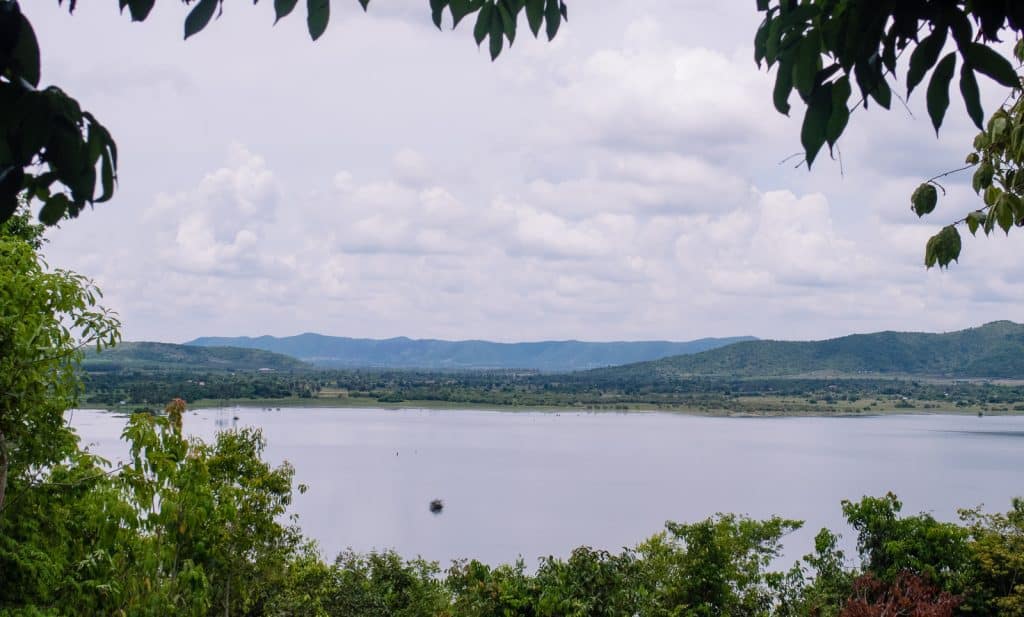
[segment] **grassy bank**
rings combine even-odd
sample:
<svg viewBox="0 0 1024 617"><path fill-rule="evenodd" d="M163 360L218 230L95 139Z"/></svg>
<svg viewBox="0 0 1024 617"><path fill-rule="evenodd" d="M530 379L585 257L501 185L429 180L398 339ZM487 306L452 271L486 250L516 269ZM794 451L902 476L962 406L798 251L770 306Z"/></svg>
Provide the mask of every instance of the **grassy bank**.
<svg viewBox="0 0 1024 617"><path fill-rule="evenodd" d="M680 404L654 404L640 401L609 404L565 404L559 405L499 404L483 402L459 402L432 400L383 401L370 397L319 396L311 397L201 399L188 402L190 409L205 409L231 407L270 408L358 408L387 409L478 410L511 412L560 411L622 413L665 412L714 417L866 417L882 415L928 414L970 415L1024 415L1024 411L1010 406L973 405L966 407L946 406L924 401L880 402L874 398L832 403L810 403L807 399L796 397L737 397L728 406L714 407ZM103 405L84 403L82 408L128 411L144 406L136 405Z"/></svg>

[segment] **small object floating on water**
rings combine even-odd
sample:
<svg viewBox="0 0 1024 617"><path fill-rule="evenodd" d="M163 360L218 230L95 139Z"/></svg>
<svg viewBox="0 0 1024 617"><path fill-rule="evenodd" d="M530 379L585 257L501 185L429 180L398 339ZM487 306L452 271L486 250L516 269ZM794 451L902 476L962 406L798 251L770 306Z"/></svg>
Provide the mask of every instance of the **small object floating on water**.
<svg viewBox="0 0 1024 617"><path fill-rule="evenodd" d="M239 416L235 415L237 416L233 416L233 420L235 421L239 420Z"/></svg>
<svg viewBox="0 0 1024 617"><path fill-rule="evenodd" d="M444 502L440 499L435 499L430 502L429 508L432 513L436 515L441 513L444 507Z"/></svg>

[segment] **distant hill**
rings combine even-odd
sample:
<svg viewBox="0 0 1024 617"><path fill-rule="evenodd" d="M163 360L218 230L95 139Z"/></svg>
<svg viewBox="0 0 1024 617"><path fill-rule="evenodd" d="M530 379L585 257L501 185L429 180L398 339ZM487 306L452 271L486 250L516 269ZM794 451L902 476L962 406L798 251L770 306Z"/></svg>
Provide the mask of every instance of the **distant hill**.
<svg viewBox="0 0 1024 617"><path fill-rule="evenodd" d="M203 347L151 342L123 342L115 347L99 353L92 351L87 353L83 363L85 369L91 371L130 369L181 369L214 370L256 370L263 369L284 370L309 369L309 365L289 356L260 350L225 347Z"/></svg>
<svg viewBox="0 0 1024 617"><path fill-rule="evenodd" d="M380 340L325 336L319 334L307 333L288 337L202 337L186 343L195 346L225 346L265 350L285 354L322 367L354 367L448 369L497 369L512 368L548 371L571 371L651 360L681 354L695 353L745 340L753 340L753 337L707 338L686 342L649 341L645 342L607 342L553 341L522 343L502 343L474 340L465 341L415 340L403 337Z"/></svg>
<svg viewBox="0 0 1024 617"><path fill-rule="evenodd" d="M971 378L1009 378L1024 379L1024 325L1000 320L975 328L942 334L887 332L852 335L822 341L800 342L761 340L742 342L697 354L676 356L653 361L587 372L593 378L648 382L695 376L720 376L753 377L809 375L852 375L879 374Z"/></svg>

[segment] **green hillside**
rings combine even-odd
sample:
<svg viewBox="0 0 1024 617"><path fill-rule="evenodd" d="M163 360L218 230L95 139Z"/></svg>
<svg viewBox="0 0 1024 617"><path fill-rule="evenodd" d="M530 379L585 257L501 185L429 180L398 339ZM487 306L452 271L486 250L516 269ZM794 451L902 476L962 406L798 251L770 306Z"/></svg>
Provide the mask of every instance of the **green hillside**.
<svg viewBox="0 0 1024 617"><path fill-rule="evenodd" d="M93 351L87 353L83 363L85 370L95 372L129 369L148 370L164 369L215 370L248 370L271 369L277 371L285 371L310 368L309 364L285 355L261 350L226 347L204 347L152 342L124 342L98 354Z"/></svg>
<svg viewBox="0 0 1024 617"><path fill-rule="evenodd" d="M757 377L811 375L899 375L962 378L995 378L1024 379L1024 325L1006 321L998 321L976 328L943 334L888 332L852 335L822 341L800 342L764 340L742 342L697 354L674 357L587 372L596 379L634 379L640 381L662 380L698 376Z"/></svg>
<svg viewBox="0 0 1024 617"><path fill-rule="evenodd" d="M286 354L323 368L392 368L458 370L481 369L530 369L553 372L581 370L632 363L704 351L753 337L709 338L683 342L657 341L601 342L566 341L549 341L514 343L501 343L479 340L451 341L400 337L380 340L327 336L311 333L287 337L203 337L185 344L200 346L225 346L258 349Z"/></svg>

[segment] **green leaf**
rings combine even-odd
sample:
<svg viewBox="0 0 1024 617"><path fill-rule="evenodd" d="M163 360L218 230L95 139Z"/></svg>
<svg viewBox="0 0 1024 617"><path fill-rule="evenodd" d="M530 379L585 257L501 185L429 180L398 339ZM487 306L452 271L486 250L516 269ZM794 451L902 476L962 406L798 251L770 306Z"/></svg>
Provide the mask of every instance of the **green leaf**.
<svg viewBox="0 0 1024 617"><path fill-rule="evenodd" d="M959 232L953 225L945 227L927 241L925 256L925 264L928 269L938 264L941 269L947 267L949 263L958 259L961 251L961 238Z"/></svg>
<svg viewBox="0 0 1024 617"><path fill-rule="evenodd" d="M205 28L213 16L218 4L218 0L199 0L194 6L186 18L184 26L184 38L186 39Z"/></svg>
<svg viewBox="0 0 1024 617"><path fill-rule="evenodd" d="M833 82L832 93L832 105L830 115L826 129L826 140L831 150L845 129L849 119L850 114L848 106L848 100L852 93L848 77L844 76Z"/></svg>
<svg viewBox="0 0 1024 617"><path fill-rule="evenodd" d="M933 212L937 204L937 191L935 186L929 183L922 183L914 192L911 197L912 209L919 217Z"/></svg>
<svg viewBox="0 0 1024 617"><path fill-rule="evenodd" d="M985 215L983 212L975 211L968 214L966 218L966 223L969 230L972 235L976 235L976 232L979 226L984 223Z"/></svg>
<svg viewBox="0 0 1024 617"><path fill-rule="evenodd" d="M995 204L992 213L995 217L998 225L1004 232L1008 234L1009 230L1013 225L1014 221L1014 213L1008 202L1004 199L999 199Z"/></svg>
<svg viewBox="0 0 1024 617"><path fill-rule="evenodd" d="M933 73L927 89L927 107L934 129L938 132L949 104L949 86L955 69L956 57L956 52L950 52L940 60Z"/></svg>
<svg viewBox="0 0 1024 617"><path fill-rule="evenodd" d="M793 82L799 94L806 101L811 94L816 84L816 76L821 67L821 45L820 36L817 31L813 31L800 40L796 47L793 62Z"/></svg>
<svg viewBox="0 0 1024 617"><path fill-rule="evenodd" d="M155 0L127 0L127 4L132 20L139 22L143 21L147 18L155 3Z"/></svg>
<svg viewBox="0 0 1024 617"><path fill-rule="evenodd" d="M765 47L764 54L769 67L776 62L780 50L781 38L781 18L770 19L770 21L765 39Z"/></svg>
<svg viewBox="0 0 1024 617"><path fill-rule="evenodd" d="M544 16L544 0L527 0L525 6L526 15L529 27L535 37L539 36L540 29L543 24Z"/></svg>
<svg viewBox="0 0 1024 617"><path fill-rule="evenodd" d="M558 0L548 0L545 9L546 33L549 41L555 37L559 28L562 17Z"/></svg>
<svg viewBox="0 0 1024 617"><path fill-rule="evenodd" d="M923 79L928 70L935 64L947 38L947 28L940 26L922 40L915 48L910 57L910 63L907 75L907 94L908 98L913 90Z"/></svg>
<svg viewBox="0 0 1024 617"><path fill-rule="evenodd" d="M855 76L863 97L865 109L868 104L868 97L872 98L887 110L891 105L891 90L882 72L880 62L877 57L869 61L857 61L855 69Z"/></svg>
<svg viewBox="0 0 1024 617"><path fill-rule="evenodd" d="M503 29L505 35L508 39L511 46L514 42L516 31L516 20L512 13L510 13L505 0L499 0L497 4L497 9L502 21Z"/></svg>
<svg viewBox="0 0 1024 617"><path fill-rule="evenodd" d="M293 11L299 0L274 0L275 20L275 24L281 19L287 16Z"/></svg>
<svg viewBox="0 0 1024 617"><path fill-rule="evenodd" d="M993 184L984 189L983 200L986 205L993 206L997 204L1003 194L1002 190Z"/></svg>
<svg viewBox="0 0 1024 617"><path fill-rule="evenodd" d="M1019 88L1021 84L1018 76L1011 63L1002 55L985 44L979 43L970 43L965 52L966 61L975 69L985 74L1005 87Z"/></svg>
<svg viewBox="0 0 1024 617"><path fill-rule="evenodd" d="M832 84L824 84L813 92L804 117L801 132L801 142L804 148L808 168L810 168L817 154L826 141L826 135L832 107Z"/></svg>
<svg viewBox="0 0 1024 617"><path fill-rule="evenodd" d="M888 110L891 106L891 89L886 80L884 75L880 74L879 75L874 87L870 92L870 96L884 108Z"/></svg>
<svg viewBox="0 0 1024 617"><path fill-rule="evenodd" d="M494 9L493 4L489 2L485 2L478 13L474 29L474 38L478 46L484 41L491 29L491 17Z"/></svg>
<svg viewBox="0 0 1024 617"><path fill-rule="evenodd" d="M307 28L312 40L316 41L323 35L326 30L329 21L330 11L330 4L329 0L307 0Z"/></svg>
<svg viewBox="0 0 1024 617"><path fill-rule="evenodd" d="M63 193L58 193L51 196L45 203L39 213L39 220L44 224L48 226L52 226L58 223L65 215L72 204L70 199Z"/></svg>
<svg viewBox="0 0 1024 617"><path fill-rule="evenodd" d="M792 65L787 54L780 60L773 91L773 102L776 109L781 113L788 116L791 107L788 101L791 92L793 88L793 74Z"/></svg>
<svg viewBox="0 0 1024 617"><path fill-rule="evenodd" d="M972 187L976 193L980 193L982 190L986 189L991 185L994 174L994 168L990 162L986 160L976 170L972 178Z"/></svg>
<svg viewBox="0 0 1024 617"><path fill-rule="evenodd" d="M464 17L481 8L481 4L493 6L491 0L485 0L482 2L479 0L450 0L449 7L453 17L453 28L458 26Z"/></svg>
<svg viewBox="0 0 1024 617"><path fill-rule="evenodd" d="M1005 193L1005 198L1013 213L1016 224L1020 225L1022 220L1024 222L1024 201L1018 195L1011 193Z"/></svg>
<svg viewBox="0 0 1024 617"><path fill-rule="evenodd" d="M19 21L16 42L11 52L11 61L14 69L19 76L34 87L38 86L40 79L40 52L38 42L33 29L27 18L19 14Z"/></svg>
<svg viewBox="0 0 1024 617"><path fill-rule="evenodd" d="M766 18L759 26L755 34L754 45L754 57L756 65L760 70L762 61L766 58L767 38L769 34L769 22Z"/></svg>
<svg viewBox="0 0 1024 617"><path fill-rule="evenodd" d="M489 49L491 60L494 61L500 54L503 46L504 38L504 27L502 18L499 10L492 11L489 35Z"/></svg>
<svg viewBox="0 0 1024 617"><path fill-rule="evenodd" d="M977 81L973 71L967 63L964 63L961 68L960 85L960 90L969 116L978 128L983 128L984 114L980 101L980 95Z"/></svg>
<svg viewBox="0 0 1024 617"><path fill-rule="evenodd" d="M440 30L442 27L443 10L448 6L448 0L430 0L430 4L432 13L432 19L436 27Z"/></svg>
<svg viewBox="0 0 1024 617"><path fill-rule="evenodd" d="M113 196L116 178L110 156L105 152L101 157L100 165L101 169L101 183L103 191L100 197L94 200L97 203L108 201Z"/></svg>
<svg viewBox="0 0 1024 617"><path fill-rule="evenodd" d="M10 218L18 208L20 204L18 195L23 189L25 177L24 171L21 167L13 166L9 166L4 168L0 169L0 223L2 223Z"/></svg>

